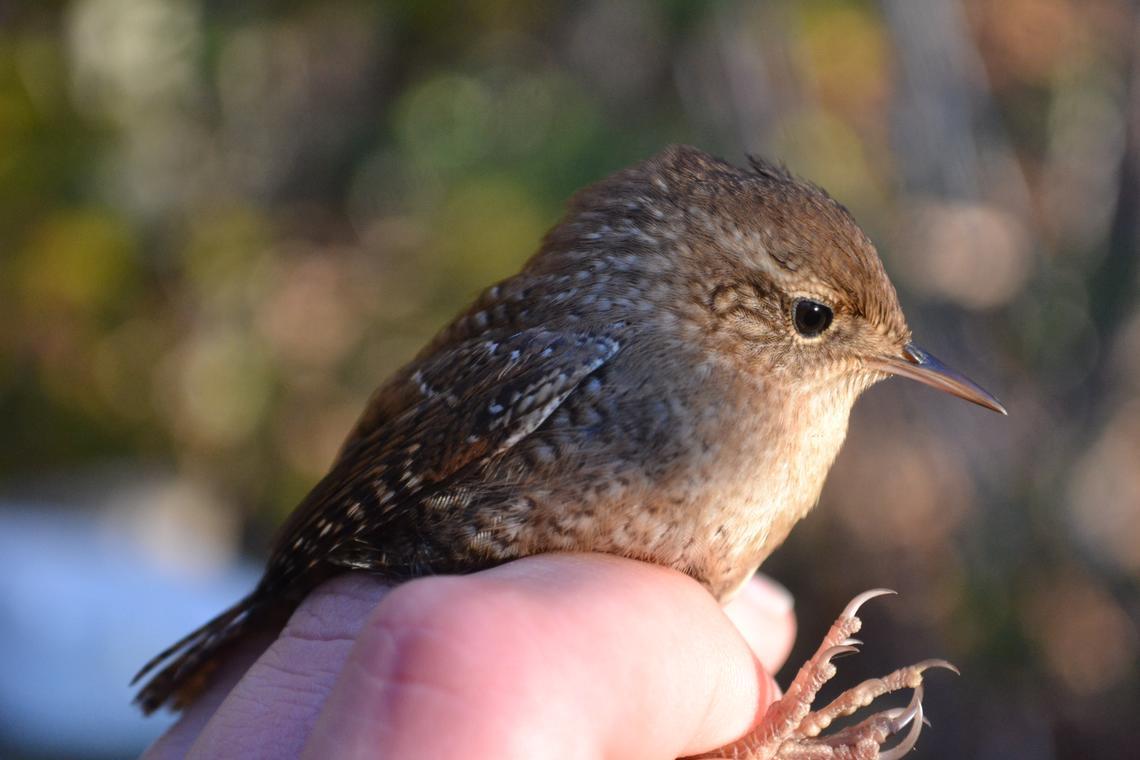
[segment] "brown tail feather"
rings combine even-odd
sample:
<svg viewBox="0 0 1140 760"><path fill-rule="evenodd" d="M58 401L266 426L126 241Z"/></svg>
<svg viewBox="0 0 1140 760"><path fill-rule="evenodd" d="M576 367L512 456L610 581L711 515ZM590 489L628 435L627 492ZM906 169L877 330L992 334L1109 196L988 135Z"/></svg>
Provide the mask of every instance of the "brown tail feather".
<svg viewBox="0 0 1140 760"><path fill-rule="evenodd" d="M167 703L178 710L186 705L206 683L210 673L221 663L221 654L249 631L265 625L267 608L256 593L247 597L151 659L131 680L132 685L163 663L168 662L140 690L134 701L148 715Z"/></svg>

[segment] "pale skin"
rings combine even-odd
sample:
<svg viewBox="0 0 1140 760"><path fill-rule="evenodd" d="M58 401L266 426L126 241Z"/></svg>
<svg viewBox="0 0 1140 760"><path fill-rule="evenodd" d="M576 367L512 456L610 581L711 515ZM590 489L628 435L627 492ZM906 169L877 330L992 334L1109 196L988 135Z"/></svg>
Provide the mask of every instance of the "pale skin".
<svg viewBox="0 0 1140 760"><path fill-rule="evenodd" d="M362 573L336 578L308 596L275 641L249 642L243 656L231 658L207 691L147 753L146 758L203 757L600 758L623 757L674 758L711 750L735 740L756 724L780 693L771 676L789 655L795 632L794 616L787 593L763 578L752 579L724 609L693 579L668 568L605 555L559 554L527 558L469 576L423 578L395 588Z"/></svg>

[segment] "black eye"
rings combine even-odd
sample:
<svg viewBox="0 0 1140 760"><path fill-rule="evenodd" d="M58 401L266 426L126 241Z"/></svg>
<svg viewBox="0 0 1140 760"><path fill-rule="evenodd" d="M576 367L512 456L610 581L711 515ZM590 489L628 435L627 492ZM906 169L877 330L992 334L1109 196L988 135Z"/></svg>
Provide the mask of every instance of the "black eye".
<svg viewBox="0 0 1140 760"><path fill-rule="evenodd" d="M828 329L832 321L833 313L830 307L816 301L805 299L798 299L793 306L793 318L796 329L802 336L809 338L818 336Z"/></svg>

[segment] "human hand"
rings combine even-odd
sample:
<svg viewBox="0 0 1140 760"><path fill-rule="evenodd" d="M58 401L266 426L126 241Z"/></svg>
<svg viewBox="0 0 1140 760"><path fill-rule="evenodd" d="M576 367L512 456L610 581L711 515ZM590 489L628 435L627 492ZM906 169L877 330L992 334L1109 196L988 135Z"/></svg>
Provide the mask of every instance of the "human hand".
<svg viewBox="0 0 1140 760"><path fill-rule="evenodd" d="M144 758L205 757L591 758L614 757L672 758L717 748L742 735L780 694L770 676L788 655L794 636L794 618L787 594L763 578L754 579L723 611L696 581L667 568L605 555L554 554L527 558L472 575L427 577L392 588L369 574L353 573L331 580L306 598L275 641L252 644L228 661L209 688L147 752Z"/></svg>

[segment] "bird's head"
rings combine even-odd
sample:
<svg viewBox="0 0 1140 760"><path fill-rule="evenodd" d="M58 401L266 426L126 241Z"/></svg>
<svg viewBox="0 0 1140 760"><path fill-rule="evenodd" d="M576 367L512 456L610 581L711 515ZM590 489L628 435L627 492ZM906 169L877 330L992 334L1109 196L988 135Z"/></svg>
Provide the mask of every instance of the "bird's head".
<svg viewBox="0 0 1140 760"><path fill-rule="evenodd" d="M767 374L788 373L802 386L841 386L857 393L887 375L905 376L1003 414L1005 410L992 395L915 344L895 292L872 243L845 208L817 186L797 179L784 168L754 158L747 170L732 166L691 147L673 147L626 174L642 190L637 197L662 221L651 235L669 238L675 277L686 279L687 304L679 305L719 349Z"/></svg>

